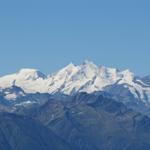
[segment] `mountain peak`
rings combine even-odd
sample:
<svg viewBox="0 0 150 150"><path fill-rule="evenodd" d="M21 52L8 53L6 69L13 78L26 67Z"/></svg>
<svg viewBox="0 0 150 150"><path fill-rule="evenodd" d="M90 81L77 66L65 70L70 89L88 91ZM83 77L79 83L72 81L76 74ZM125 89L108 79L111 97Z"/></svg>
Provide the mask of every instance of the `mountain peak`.
<svg viewBox="0 0 150 150"><path fill-rule="evenodd" d="M84 71L87 72L95 71L93 72L97 71L96 72L98 71L98 66L96 65L91 61L86 60L83 62L84 63L78 66Z"/></svg>
<svg viewBox="0 0 150 150"><path fill-rule="evenodd" d="M20 71L20 73L33 72L37 72L38 70L37 69L27 68L24 68L20 69L19 73Z"/></svg>
<svg viewBox="0 0 150 150"><path fill-rule="evenodd" d="M37 80L36 79L40 78L45 79L46 77L46 75L36 69L24 68L20 70L18 74L20 77L30 80L29 79Z"/></svg>
<svg viewBox="0 0 150 150"><path fill-rule="evenodd" d="M134 77L135 76L133 72L132 73L129 69L125 69L127 70L122 71L123 78L127 81L132 81Z"/></svg>
<svg viewBox="0 0 150 150"><path fill-rule="evenodd" d="M71 62L71 63L66 66L65 69L72 69L76 68L76 65Z"/></svg>
<svg viewBox="0 0 150 150"><path fill-rule="evenodd" d="M85 60L82 65L84 66L88 66L92 67L97 68L97 67L92 61L86 60Z"/></svg>

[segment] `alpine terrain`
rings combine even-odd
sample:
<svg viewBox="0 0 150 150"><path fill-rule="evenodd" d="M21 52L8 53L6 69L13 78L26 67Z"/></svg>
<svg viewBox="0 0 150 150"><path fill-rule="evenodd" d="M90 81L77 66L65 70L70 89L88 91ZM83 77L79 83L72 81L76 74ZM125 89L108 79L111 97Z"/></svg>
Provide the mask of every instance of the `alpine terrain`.
<svg viewBox="0 0 150 150"><path fill-rule="evenodd" d="M16 73L0 77L0 149L5 150L31 150L35 149L40 150L150 150L150 80L150 76L140 77L128 70L121 71L115 68L110 68L103 66L97 66L92 62L86 61L80 65L70 64L58 71L49 75L47 75L35 69L22 69Z"/></svg>

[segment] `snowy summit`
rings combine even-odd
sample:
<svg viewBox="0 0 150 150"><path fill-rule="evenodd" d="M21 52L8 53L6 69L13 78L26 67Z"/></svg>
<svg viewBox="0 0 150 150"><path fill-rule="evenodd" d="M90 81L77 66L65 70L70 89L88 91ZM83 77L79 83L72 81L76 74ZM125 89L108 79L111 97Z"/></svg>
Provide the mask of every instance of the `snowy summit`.
<svg viewBox="0 0 150 150"><path fill-rule="evenodd" d="M75 65L72 63L60 70L48 76L35 69L22 69L17 73L5 76L0 78L0 88L1 90L15 86L19 87L26 93L34 93L38 92L43 93L48 93L53 94L58 92L61 93L69 95L78 92L85 92L90 93L98 91L103 91L107 89L107 87L114 86L114 85L121 86L121 84L124 88L128 88L133 95L143 100L145 100L144 94L145 96L145 93L150 100L150 87L147 85L141 80L134 75L135 74L128 70L122 71L117 70L119 69L104 67L106 66L96 66L93 62L87 61L86 60L83 64L79 65Z"/></svg>

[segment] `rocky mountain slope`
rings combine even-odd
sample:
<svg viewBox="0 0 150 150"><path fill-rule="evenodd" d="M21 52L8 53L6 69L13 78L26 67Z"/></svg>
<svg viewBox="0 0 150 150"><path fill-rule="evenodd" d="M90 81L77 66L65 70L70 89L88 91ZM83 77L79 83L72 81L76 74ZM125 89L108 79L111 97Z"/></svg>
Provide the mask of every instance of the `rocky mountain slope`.
<svg viewBox="0 0 150 150"><path fill-rule="evenodd" d="M44 126L40 123L28 117L15 115L16 114L0 113L0 149L3 150L34 150L32 149L39 150L72 150L72 148L66 142L49 130Z"/></svg>
<svg viewBox="0 0 150 150"><path fill-rule="evenodd" d="M127 108L125 105L112 99L107 98L102 95L96 95L84 93L81 93L70 97L70 95L67 100L57 99L51 99L43 105L38 107L34 107L27 110L23 109L16 113L22 114L26 114L39 121L45 126L51 130L61 138L74 147L79 150L140 150L150 150L150 119L147 117L139 113Z"/></svg>

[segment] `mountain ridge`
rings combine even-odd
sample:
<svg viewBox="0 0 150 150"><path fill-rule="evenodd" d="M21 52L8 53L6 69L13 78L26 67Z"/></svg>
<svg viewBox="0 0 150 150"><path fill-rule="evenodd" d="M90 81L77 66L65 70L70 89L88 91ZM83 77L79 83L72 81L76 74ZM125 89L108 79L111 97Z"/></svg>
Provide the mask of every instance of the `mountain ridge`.
<svg viewBox="0 0 150 150"><path fill-rule="evenodd" d="M102 91L112 95L113 98L117 100L122 102L130 107L143 112L144 109L150 109L150 91L149 78L143 78L137 77L134 73L127 69L128 70L121 71L115 68L110 68L103 66L97 66L92 62L88 61L84 61L81 65L76 65L71 63L65 67L54 73L50 75L46 75L39 71L35 69L22 69L17 73L1 77L0 80L0 93L4 99L14 101L20 97L24 97L29 94L46 93L54 95L58 93L58 95L71 95L82 92L91 93L98 92ZM30 101L26 101L25 105L31 102ZM143 109L141 109L141 105L142 107Z"/></svg>
<svg viewBox="0 0 150 150"><path fill-rule="evenodd" d="M44 91L40 91L38 88L34 87L36 89L34 90L29 90L21 84L29 84L28 81L32 82L35 81L34 85L35 84L39 83L39 84L43 83L50 88L54 83L54 82L58 82L58 78L60 80L65 80L65 78L70 78L74 81L76 82L82 79L82 77L87 78L86 81L90 80L90 81L100 75L103 80L99 81L96 82L99 82L101 85L103 81L106 77L106 80L112 80L110 81L106 81L111 83L112 81L113 80L117 81L118 80L121 78L122 78L129 81L134 77L134 73L133 73L129 70L119 71L118 69L114 68L110 68L103 66L97 66L92 62L86 60L83 64L79 65L75 65L72 63L71 63L65 67L56 72L49 75L46 75L36 69L32 69L26 68L22 69L21 68L19 72L14 74L10 74L5 76L0 77L0 88L4 88L9 87L15 85L21 87L25 92L30 93L36 92L40 92L42 93ZM50 93L57 92L51 88L49 90L47 86L47 89L45 89L45 93ZM66 90L62 91L66 94L70 94L69 91L64 91ZM109 83L105 83L103 86L107 85ZM62 86L61 83L56 83L61 85L58 86ZM92 93L94 91L93 89Z"/></svg>

